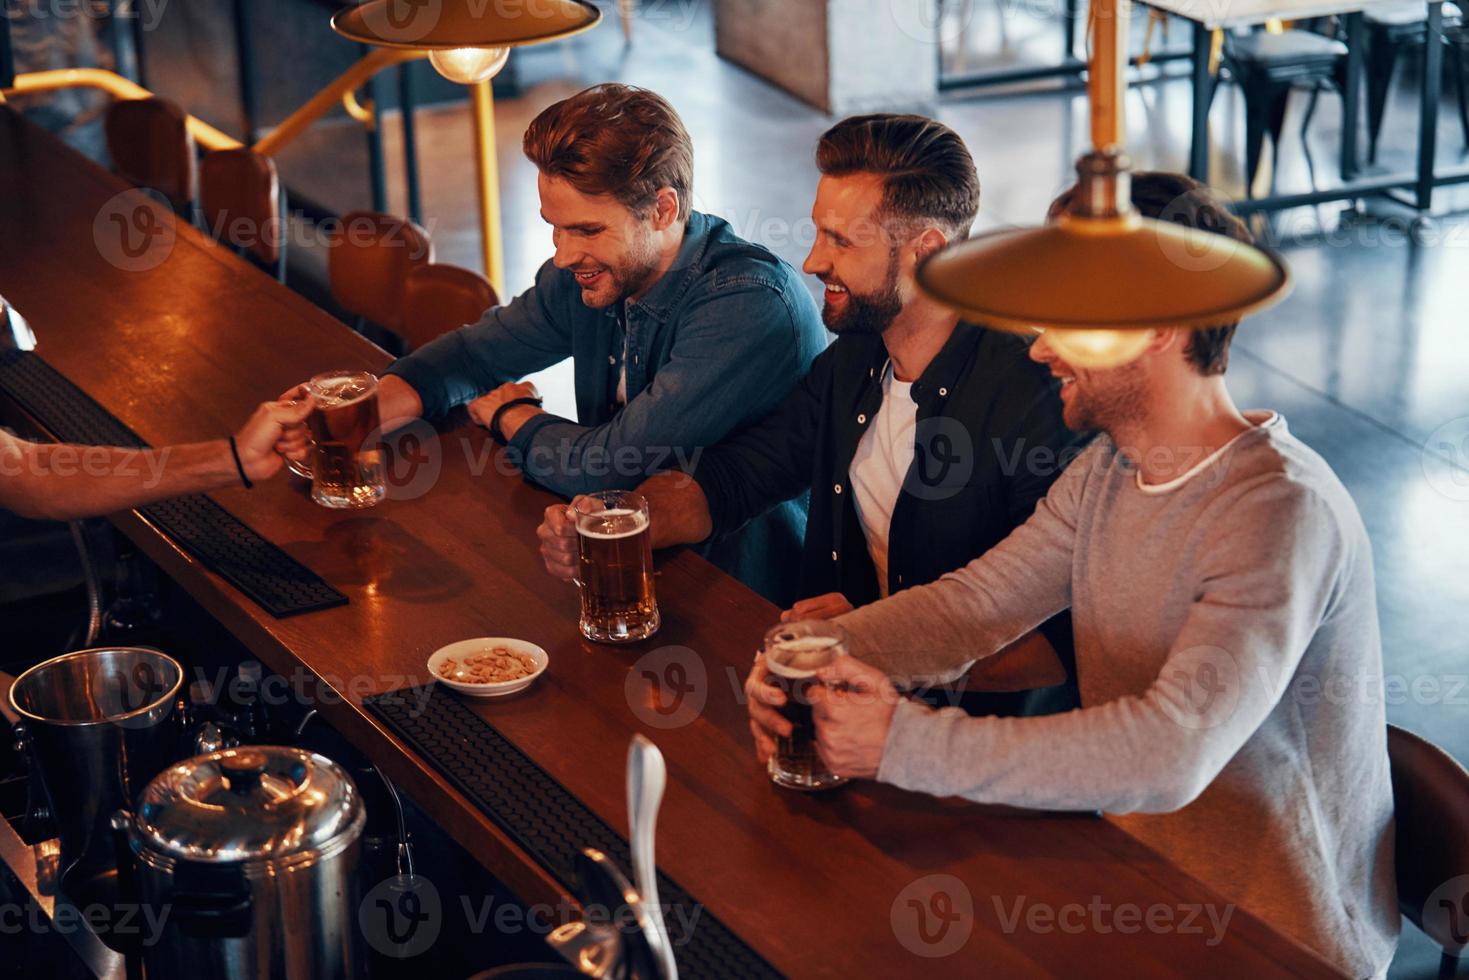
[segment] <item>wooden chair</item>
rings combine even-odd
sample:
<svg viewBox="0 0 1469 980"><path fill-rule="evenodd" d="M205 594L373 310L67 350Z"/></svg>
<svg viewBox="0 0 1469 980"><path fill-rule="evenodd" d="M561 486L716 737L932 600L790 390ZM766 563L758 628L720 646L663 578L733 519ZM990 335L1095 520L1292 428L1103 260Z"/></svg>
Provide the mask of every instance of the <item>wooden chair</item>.
<svg viewBox="0 0 1469 980"><path fill-rule="evenodd" d="M273 160L248 148L209 151L200 162L199 176L202 217L208 232L219 241L273 274L282 283L286 278L286 216L285 193Z"/></svg>
<svg viewBox="0 0 1469 980"><path fill-rule="evenodd" d="M197 161L195 143L187 127L187 116L180 107L166 99L151 97L142 99L113 101L105 113L104 126L107 148L115 170L121 175L134 183L161 193L177 213L192 219L197 189Z"/></svg>
<svg viewBox="0 0 1469 980"><path fill-rule="evenodd" d="M407 280L413 271L432 262L433 248L428 231L409 221L372 211L355 211L344 215L328 241L328 274L332 296L336 303L359 318L359 330L366 320L399 334L404 330L404 302Z"/></svg>
<svg viewBox="0 0 1469 980"><path fill-rule="evenodd" d="M477 272L447 264L428 264L413 270L406 281L404 323L400 333L410 350L420 348L443 334L479 320L486 310L498 305L498 297L491 283Z"/></svg>
<svg viewBox="0 0 1469 980"><path fill-rule="evenodd" d="M1389 724L1388 737L1396 811L1396 874L1401 912L1441 948L1440 977L1453 977L1457 972L1459 957L1469 943L1469 834L1469 773L1444 751L1423 738Z"/></svg>

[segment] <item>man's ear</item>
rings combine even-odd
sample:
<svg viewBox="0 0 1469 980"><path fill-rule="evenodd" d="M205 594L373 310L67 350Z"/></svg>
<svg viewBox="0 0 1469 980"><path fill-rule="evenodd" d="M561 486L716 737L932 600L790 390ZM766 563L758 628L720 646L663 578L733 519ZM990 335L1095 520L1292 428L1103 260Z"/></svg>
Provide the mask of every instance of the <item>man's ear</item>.
<svg viewBox="0 0 1469 980"><path fill-rule="evenodd" d="M1176 328L1153 330L1154 337L1145 350L1145 354L1154 355L1161 354L1176 348L1180 350L1186 346L1190 338L1192 331L1185 328Z"/></svg>
<svg viewBox="0 0 1469 980"><path fill-rule="evenodd" d="M949 243L948 236L938 229L931 227L926 229L917 237L915 250L916 260L921 263L925 259L946 247Z"/></svg>
<svg viewBox="0 0 1469 980"><path fill-rule="evenodd" d="M652 219L655 230L661 231L669 228L678 220L680 205L679 193L673 187L662 187L657 193L652 215Z"/></svg>

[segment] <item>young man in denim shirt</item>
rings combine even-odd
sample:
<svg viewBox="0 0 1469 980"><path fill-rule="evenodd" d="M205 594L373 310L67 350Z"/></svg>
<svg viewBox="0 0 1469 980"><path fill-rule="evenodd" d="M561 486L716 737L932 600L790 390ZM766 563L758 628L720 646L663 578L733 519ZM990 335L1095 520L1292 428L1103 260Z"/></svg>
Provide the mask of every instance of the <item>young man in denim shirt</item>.
<svg viewBox="0 0 1469 980"><path fill-rule="evenodd" d="M795 270L767 250L739 239L725 221L691 210L693 163L690 138L672 107L655 93L622 85L598 85L549 108L533 121L524 138L524 153L538 166L541 215L553 227L556 252L527 292L392 365L379 390L384 422L438 416L461 404L502 443L528 479L562 495L637 487L648 475L690 459L769 413L805 373L827 340L816 305ZM735 540L714 544L708 557L772 598L789 598L804 521L804 509L792 501ZM576 421L543 412L533 386L518 379L572 356L575 360Z"/></svg>

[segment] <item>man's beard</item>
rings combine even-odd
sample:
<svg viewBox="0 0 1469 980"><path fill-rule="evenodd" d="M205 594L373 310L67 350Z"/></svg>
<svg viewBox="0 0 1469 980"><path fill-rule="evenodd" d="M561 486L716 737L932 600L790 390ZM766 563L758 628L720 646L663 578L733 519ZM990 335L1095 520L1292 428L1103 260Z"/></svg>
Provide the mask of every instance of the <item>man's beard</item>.
<svg viewBox="0 0 1469 980"><path fill-rule="evenodd" d="M823 307L822 318L827 328L834 334L881 335L889 328L903 308L898 282L899 258L896 248L890 254L890 260L884 284L872 294L860 295L849 287L844 311L836 312L828 303Z"/></svg>
<svg viewBox="0 0 1469 980"><path fill-rule="evenodd" d="M1146 420L1145 377L1141 365L1134 363L1107 372L1107 382L1104 390L1085 391L1080 378L1075 387L1075 391L1064 414L1064 423L1074 432L1103 431L1114 434Z"/></svg>
<svg viewBox="0 0 1469 980"><path fill-rule="evenodd" d="M650 247L646 252L626 255L614 266L605 266L609 289L599 290L595 305L589 298L586 292L582 291L582 301L590 308L605 309L622 303L631 297L644 291L656 281L660 262L656 250Z"/></svg>

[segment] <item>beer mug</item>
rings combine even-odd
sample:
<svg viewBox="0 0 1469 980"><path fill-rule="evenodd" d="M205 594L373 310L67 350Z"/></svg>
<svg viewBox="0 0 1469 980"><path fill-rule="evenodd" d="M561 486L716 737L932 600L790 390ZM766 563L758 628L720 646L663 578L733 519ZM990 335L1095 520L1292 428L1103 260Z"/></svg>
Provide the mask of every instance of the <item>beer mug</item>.
<svg viewBox="0 0 1469 980"><path fill-rule="evenodd" d="M810 691L821 684L815 674L848 651L847 635L839 625L825 621L804 621L779 625L766 632L763 647L768 674L766 683L783 691L788 699L778 712L793 726L789 737L775 736L776 748L768 763L768 772L776 785L804 791L824 790L842 785L848 780L830 771L821 760L817 750Z"/></svg>
<svg viewBox="0 0 1469 980"><path fill-rule="evenodd" d="M305 461L288 461L289 468L296 474L312 481L312 499L322 506L334 509L359 509L377 505L386 495L384 453L380 440L380 422L377 392L378 380L371 372L335 371L314 376L306 386L316 402L306 421L311 441L310 453Z"/></svg>
<svg viewBox="0 0 1469 980"><path fill-rule="evenodd" d="M660 619L654 589L649 507L647 500L637 493L626 491L601 491L577 499L573 508L578 539L579 557L578 584L581 602L580 628L583 635L594 642L619 643L648 639L660 629Z"/></svg>

